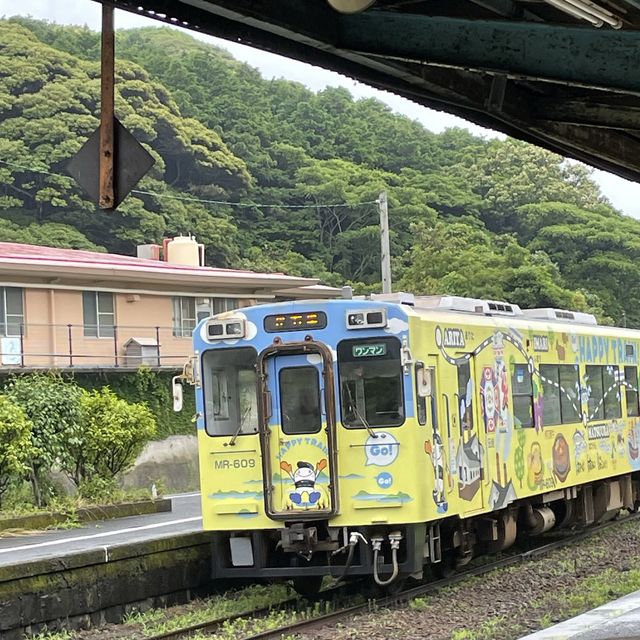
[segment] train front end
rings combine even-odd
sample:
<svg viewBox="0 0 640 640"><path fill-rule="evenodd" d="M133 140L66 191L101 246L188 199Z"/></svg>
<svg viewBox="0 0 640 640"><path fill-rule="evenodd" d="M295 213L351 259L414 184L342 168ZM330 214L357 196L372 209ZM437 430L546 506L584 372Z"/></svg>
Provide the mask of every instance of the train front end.
<svg viewBox="0 0 640 640"><path fill-rule="evenodd" d="M224 313L203 321L195 330L197 420L204 529L215 531L214 577L293 579L297 589L308 593L318 588L323 575L350 577L372 575L381 583L422 570L425 535L423 495L415 471L425 460L415 435L413 370L409 340L410 310L400 305L367 301L337 300L265 305Z"/></svg>

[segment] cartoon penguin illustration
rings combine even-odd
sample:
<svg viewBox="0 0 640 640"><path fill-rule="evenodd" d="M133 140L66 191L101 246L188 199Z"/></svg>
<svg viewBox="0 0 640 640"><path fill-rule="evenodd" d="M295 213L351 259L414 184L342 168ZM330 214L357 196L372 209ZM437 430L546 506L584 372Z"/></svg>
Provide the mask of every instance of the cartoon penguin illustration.
<svg viewBox="0 0 640 640"><path fill-rule="evenodd" d="M280 465L281 469L287 472L294 484L295 489L288 494L289 508L303 508L307 509L312 508L322 509L325 505L325 501L320 487L316 487L317 476L327 467L327 459L322 459L317 463L315 467L310 463L306 461L298 461L295 472L290 464L283 460Z"/></svg>
<svg viewBox="0 0 640 640"><path fill-rule="evenodd" d="M430 456L433 467L434 475L434 488L432 494L438 513L443 513L447 511L448 505L445 495L444 469L445 465L444 454L444 446L441 437L438 432L433 430L433 446L430 441L425 442L425 452Z"/></svg>

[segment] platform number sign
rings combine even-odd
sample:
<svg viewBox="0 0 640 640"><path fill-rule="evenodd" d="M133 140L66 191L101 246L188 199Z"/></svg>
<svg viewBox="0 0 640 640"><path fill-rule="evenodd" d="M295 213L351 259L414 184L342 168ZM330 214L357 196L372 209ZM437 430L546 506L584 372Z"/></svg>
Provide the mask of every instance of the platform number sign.
<svg viewBox="0 0 640 640"><path fill-rule="evenodd" d="M367 343L363 344L352 345L352 354L354 358L378 357L386 355L386 344L382 343Z"/></svg>

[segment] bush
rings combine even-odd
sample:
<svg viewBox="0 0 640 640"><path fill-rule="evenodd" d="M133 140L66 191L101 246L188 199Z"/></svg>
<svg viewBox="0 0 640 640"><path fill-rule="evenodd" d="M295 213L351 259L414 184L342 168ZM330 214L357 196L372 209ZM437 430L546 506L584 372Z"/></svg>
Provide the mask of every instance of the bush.
<svg viewBox="0 0 640 640"><path fill-rule="evenodd" d="M0 395L0 502L11 481L25 473L28 469L28 462L32 453L31 431L32 425L21 408L5 395Z"/></svg>
<svg viewBox="0 0 640 640"><path fill-rule="evenodd" d="M75 382L80 386L88 390L96 389L108 386L121 398L129 402L137 403L142 402L150 409L156 418L157 426L156 439L163 439L171 435L194 435L196 431L192 418L196 411L195 404L195 394L185 389L183 411L178 413L173 412L173 403L171 383L173 372L156 372L143 365L135 372L128 373L98 372L75 372L74 377Z"/></svg>
<svg viewBox="0 0 640 640"><path fill-rule="evenodd" d="M90 481L96 476L106 479L112 478L126 470L132 465L146 443L154 437L157 428L154 416L144 403L129 403L121 399L107 387L97 390L81 392L81 403L84 419L83 440L82 449L83 457L80 469L79 481Z"/></svg>
<svg viewBox="0 0 640 640"><path fill-rule="evenodd" d="M80 402L81 390L74 383L65 381L58 373L36 373L11 378L5 388L6 393L16 404L20 406L31 423L30 477L37 506L41 506L48 499L41 492L45 473L56 465L66 470L72 469L74 464L73 449L81 444L82 415Z"/></svg>

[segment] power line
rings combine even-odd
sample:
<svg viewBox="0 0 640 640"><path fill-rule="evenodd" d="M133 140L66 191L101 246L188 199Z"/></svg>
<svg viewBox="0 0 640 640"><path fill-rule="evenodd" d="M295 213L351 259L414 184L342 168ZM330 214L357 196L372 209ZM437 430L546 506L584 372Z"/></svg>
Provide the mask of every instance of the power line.
<svg viewBox="0 0 640 640"><path fill-rule="evenodd" d="M293 205L269 203L239 202L233 202L218 200L213 200L197 198L189 196L182 196L138 190L135 189L131 191L132 194L145 195L161 199L171 199L196 203L222 205L247 208L271 208L294 209L317 208L321 207L332 208L354 208L359 206L377 204L378 200L367 201L363 201L355 203L338 203L328 204L322 203ZM15 168L51 176L72 179L71 176L57 173L0 160L0 164Z"/></svg>

